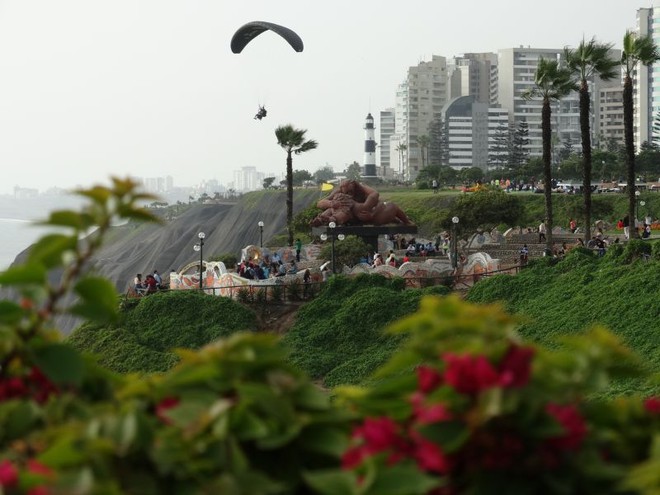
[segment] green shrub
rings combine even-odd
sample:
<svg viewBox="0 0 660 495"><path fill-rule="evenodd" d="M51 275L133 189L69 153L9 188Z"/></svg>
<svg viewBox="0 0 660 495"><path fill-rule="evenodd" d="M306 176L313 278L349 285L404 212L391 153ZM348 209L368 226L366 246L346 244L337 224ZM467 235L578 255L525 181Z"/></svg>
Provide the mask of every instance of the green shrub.
<svg viewBox="0 0 660 495"><path fill-rule="evenodd" d="M210 257L209 261L218 261L224 263L225 267L229 270L234 269L238 262L238 256L232 253L222 253L224 254L217 255Z"/></svg>

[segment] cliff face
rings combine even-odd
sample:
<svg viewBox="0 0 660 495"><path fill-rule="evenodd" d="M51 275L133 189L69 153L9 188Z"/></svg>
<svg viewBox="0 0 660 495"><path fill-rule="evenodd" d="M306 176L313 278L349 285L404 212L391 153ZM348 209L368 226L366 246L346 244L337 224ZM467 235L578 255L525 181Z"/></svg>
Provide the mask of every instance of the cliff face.
<svg viewBox="0 0 660 495"><path fill-rule="evenodd" d="M286 230L286 191L261 191L244 195L235 205L224 204L198 205L192 207L176 219L164 225L144 225L131 223L117 228L112 236L113 240L102 249L94 260L95 269L115 283L118 291L124 292L137 273L147 274L156 269L165 276L171 269L178 270L184 265L199 259L199 254L192 249L198 241L197 233L205 232L204 259L226 253L240 254L240 250L250 244L259 244L259 220L264 222L264 241ZM294 215L319 199L318 190L297 190L294 194Z"/></svg>
<svg viewBox="0 0 660 495"><path fill-rule="evenodd" d="M178 270L184 265L199 259L199 253L193 250L194 244L198 242L197 234L201 231L205 232L204 259L226 253L240 254L240 250L250 244L259 244L259 221L264 221L264 244L271 237L286 231L286 191L260 191L244 195L236 204L195 205L177 218L163 225L131 223L113 228L108 241L91 262L92 269L112 281L120 293L125 293L137 273L147 274L156 269L165 276L172 269ZM294 191L294 215L317 201L320 194L317 189L302 189ZM64 317L57 320L59 328L67 335L78 323L74 318ZM15 263L20 262L26 257L29 248L17 256ZM56 281L61 273L51 273L51 280Z"/></svg>

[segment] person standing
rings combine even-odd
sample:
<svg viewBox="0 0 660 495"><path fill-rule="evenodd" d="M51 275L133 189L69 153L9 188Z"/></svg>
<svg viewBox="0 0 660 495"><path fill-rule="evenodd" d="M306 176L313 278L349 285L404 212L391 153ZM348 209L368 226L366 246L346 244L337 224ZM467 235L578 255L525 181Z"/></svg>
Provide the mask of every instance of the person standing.
<svg viewBox="0 0 660 495"><path fill-rule="evenodd" d="M438 191L438 181L435 179L432 180L432 186L433 192L435 195Z"/></svg>
<svg viewBox="0 0 660 495"><path fill-rule="evenodd" d="M297 238L295 243L296 253L296 261L299 262L300 262L300 256L302 247L302 243L300 239L301 238Z"/></svg>
<svg viewBox="0 0 660 495"><path fill-rule="evenodd" d="M577 228L577 223L572 217L569 222L569 229L571 233L575 233L575 232Z"/></svg>
<svg viewBox="0 0 660 495"><path fill-rule="evenodd" d="M547 241L546 240L546 228L545 221L542 221L539 226L538 228L539 238L539 243Z"/></svg>
<svg viewBox="0 0 660 495"><path fill-rule="evenodd" d="M627 241L630 237L630 220L628 215L625 215L623 219L623 224L624 236Z"/></svg>
<svg viewBox="0 0 660 495"><path fill-rule="evenodd" d="M154 270L153 273L153 278L154 278L156 282L158 287L160 288L162 284L162 279L157 270Z"/></svg>

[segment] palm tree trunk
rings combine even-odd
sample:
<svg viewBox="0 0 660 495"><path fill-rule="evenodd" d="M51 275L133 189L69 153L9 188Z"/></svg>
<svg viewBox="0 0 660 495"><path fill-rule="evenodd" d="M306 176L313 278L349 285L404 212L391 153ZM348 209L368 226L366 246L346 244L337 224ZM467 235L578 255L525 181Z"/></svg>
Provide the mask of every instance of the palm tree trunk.
<svg viewBox="0 0 660 495"><path fill-rule="evenodd" d="M626 157L627 177L627 184L626 188L629 201L628 212L630 239L638 236L635 226L635 208L636 204L635 189L635 156L633 126L633 100L632 79L627 74L624 80L623 97L624 123L625 153Z"/></svg>
<svg viewBox="0 0 660 495"><path fill-rule="evenodd" d="M588 86L586 80L582 80L579 92L580 118L580 124L583 159L583 188L584 210L584 241L586 245L591 238L591 187L592 165L592 154L589 116L590 118L590 102Z"/></svg>
<svg viewBox="0 0 660 495"><path fill-rule="evenodd" d="M287 198L286 202L287 208L287 222L288 244L289 247L293 246L293 240L294 236L293 227L293 180L292 157L292 152L288 150L287 155L286 170L287 192Z"/></svg>
<svg viewBox="0 0 660 495"><path fill-rule="evenodd" d="M551 251L553 243L552 240L553 218L552 211L552 173L551 150L551 108L549 98L543 99L542 114L542 157L544 169L544 187L545 207L546 219L545 217L546 233L546 248Z"/></svg>

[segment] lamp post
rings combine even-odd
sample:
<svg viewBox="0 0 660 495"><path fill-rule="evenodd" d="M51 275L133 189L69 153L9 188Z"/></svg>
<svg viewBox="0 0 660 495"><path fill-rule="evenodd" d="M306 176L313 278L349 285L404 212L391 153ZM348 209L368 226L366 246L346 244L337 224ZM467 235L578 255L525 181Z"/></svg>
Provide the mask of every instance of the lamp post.
<svg viewBox="0 0 660 495"><path fill-rule="evenodd" d="M260 247L263 248L263 233L264 223L263 221L259 221L258 224L260 231Z"/></svg>
<svg viewBox="0 0 660 495"><path fill-rule="evenodd" d="M640 202L639 200L641 193L638 189L636 192L635 190L636 205L636 209L634 223L634 227L636 230L637 226L637 219L639 215L639 206ZM633 227L633 225L630 226Z"/></svg>
<svg viewBox="0 0 660 495"><path fill-rule="evenodd" d="M335 266L335 240L337 239L343 241L345 238L344 234L335 234L333 230L337 227L335 222L331 222L327 225L331 230L330 236L331 238L331 257L332 273L334 274L336 273ZM324 233L320 235L321 240L325 241L328 239L328 235Z"/></svg>
<svg viewBox="0 0 660 495"><path fill-rule="evenodd" d="M203 263L203 249L205 236L205 232L199 232L198 235L199 242L193 246L194 251L199 251L200 255L199 274L199 286L200 290L203 289L203 279L202 275Z"/></svg>
<svg viewBox="0 0 660 495"><path fill-rule="evenodd" d="M455 271L458 265L458 251L457 234L457 230L459 222L459 217L455 216L452 219L452 267Z"/></svg>

